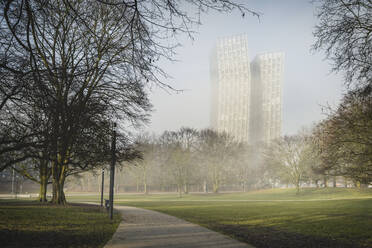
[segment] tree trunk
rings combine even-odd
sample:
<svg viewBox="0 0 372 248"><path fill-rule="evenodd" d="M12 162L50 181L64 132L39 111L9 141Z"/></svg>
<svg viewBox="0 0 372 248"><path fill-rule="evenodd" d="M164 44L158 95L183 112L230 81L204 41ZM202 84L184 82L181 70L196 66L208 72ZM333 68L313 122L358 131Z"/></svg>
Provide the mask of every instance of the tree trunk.
<svg viewBox="0 0 372 248"><path fill-rule="evenodd" d="M139 190L139 186L140 182L139 184L139 179L140 178L136 177L136 191L138 194Z"/></svg>
<svg viewBox="0 0 372 248"><path fill-rule="evenodd" d="M325 175L323 179L324 187L325 189L327 186L327 179Z"/></svg>
<svg viewBox="0 0 372 248"><path fill-rule="evenodd" d="M300 179L297 179L295 183L296 189L296 194L299 194L300 190Z"/></svg>
<svg viewBox="0 0 372 248"><path fill-rule="evenodd" d="M64 205L66 204L65 193L64 195L63 187L64 185L59 182L55 181L53 181L53 197L51 201L54 204L60 205Z"/></svg>
<svg viewBox="0 0 372 248"><path fill-rule="evenodd" d="M146 167L144 167L143 174L143 180L144 194L148 194L147 184L147 180Z"/></svg>
<svg viewBox="0 0 372 248"><path fill-rule="evenodd" d="M337 183L336 176L334 176L333 179L333 186L334 188L337 187Z"/></svg>
<svg viewBox="0 0 372 248"><path fill-rule="evenodd" d="M143 192L144 194L148 194L147 184L146 181L144 181L143 186L144 187Z"/></svg>
<svg viewBox="0 0 372 248"><path fill-rule="evenodd" d="M218 193L219 189L219 186L217 181L214 181L213 186L213 193Z"/></svg>
<svg viewBox="0 0 372 248"><path fill-rule="evenodd" d="M177 190L179 194L179 197L182 198L182 186L179 184L177 184Z"/></svg>
<svg viewBox="0 0 372 248"><path fill-rule="evenodd" d="M47 178L45 176L41 176L40 179L40 183L39 200L41 202L47 202L46 193L47 195Z"/></svg>
<svg viewBox="0 0 372 248"><path fill-rule="evenodd" d="M203 185L203 189L204 193L208 193L207 185L207 181L205 180L204 179Z"/></svg>
<svg viewBox="0 0 372 248"><path fill-rule="evenodd" d="M214 168L214 173L213 178L214 176L213 180L214 178L213 183L213 191L214 193L218 193L219 187L219 181L218 174L216 166Z"/></svg>
<svg viewBox="0 0 372 248"><path fill-rule="evenodd" d="M213 191L214 193L218 193L219 192L219 188L217 184L213 184Z"/></svg>
<svg viewBox="0 0 372 248"><path fill-rule="evenodd" d="M59 205L66 205L66 200L65 195L63 190L64 186L66 169L67 169L67 165L61 165L54 162L52 166L52 178L53 192L53 196L51 202L51 203Z"/></svg>
<svg viewBox="0 0 372 248"><path fill-rule="evenodd" d="M184 193L187 194L189 193L189 187L188 183L185 183L184 186Z"/></svg>

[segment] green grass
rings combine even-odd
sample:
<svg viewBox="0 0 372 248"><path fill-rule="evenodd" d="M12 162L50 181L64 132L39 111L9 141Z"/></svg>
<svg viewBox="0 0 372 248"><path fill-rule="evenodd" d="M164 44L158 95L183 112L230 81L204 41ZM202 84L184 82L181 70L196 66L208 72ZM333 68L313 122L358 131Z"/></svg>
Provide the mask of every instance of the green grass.
<svg viewBox="0 0 372 248"><path fill-rule="evenodd" d="M295 202L183 202L129 202L125 204L154 210L169 214L229 235L259 247L317 247L322 243L321 247L336 247L365 246L372 245L372 199L366 200L354 200Z"/></svg>
<svg viewBox="0 0 372 248"><path fill-rule="evenodd" d="M48 204L42 204L32 201L20 201L0 200L0 247L102 247L112 236L120 222L121 218L119 214L115 214L113 221L110 221L106 212L101 210L99 207L79 204L73 204L65 207L61 206L55 206Z"/></svg>
<svg viewBox="0 0 372 248"><path fill-rule="evenodd" d="M304 189L297 195L293 189L278 189L264 190L246 193L220 194L189 194L179 198L177 194L125 195L117 195L115 199L117 204L141 207L154 210L175 216L193 222L251 244L259 248L266 247L372 247L372 189L352 189L338 188L312 189ZM71 201L80 199L96 201L98 196L70 196Z"/></svg>
<svg viewBox="0 0 372 248"><path fill-rule="evenodd" d="M119 194L115 195L115 203L134 201L214 201L294 201L307 201L330 200L355 199L365 199L372 198L372 189L337 188L303 188L298 195L294 189L274 189L254 191L245 193L226 193L214 194L210 193L206 194L202 193L184 195L180 198L177 193L166 193L143 195L145 194ZM85 201L98 202L100 199L100 195L96 194L89 194L85 195L77 194L68 195L68 201Z"/></svg>

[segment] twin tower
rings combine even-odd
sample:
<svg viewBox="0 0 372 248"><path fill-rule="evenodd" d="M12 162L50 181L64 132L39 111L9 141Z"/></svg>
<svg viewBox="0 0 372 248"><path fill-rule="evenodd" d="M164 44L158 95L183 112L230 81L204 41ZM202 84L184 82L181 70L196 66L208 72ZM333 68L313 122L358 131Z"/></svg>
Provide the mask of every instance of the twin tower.
<svg viewBox="0 0 372 248"><path fill-rule="evenodd" d="M240 35L218 39L215 49L213 49L210 61L212 92L211 124L212 128L220 132L225 132L233 136L238 141L250 144L266 143L281 136L282 122L282 79L283 71L284 53L280 52L270 53L263 53L256 56L252 62L249 60L248 51L248 39L247 35Z"/></svg>

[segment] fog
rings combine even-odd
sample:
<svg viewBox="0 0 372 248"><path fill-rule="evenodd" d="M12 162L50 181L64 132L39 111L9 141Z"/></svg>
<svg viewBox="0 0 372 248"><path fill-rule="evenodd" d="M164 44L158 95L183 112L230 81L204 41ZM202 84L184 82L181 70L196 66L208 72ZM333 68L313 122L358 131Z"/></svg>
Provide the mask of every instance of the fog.
<svg viewBox="0 0 372 248"><path fill-rule="evenodd" d="M256 54L264 52L275 52L279 51L285 53L283 86L282 84L283 96L283 134L294 134L304 126L308 126L324 117L321 110L322 105L336 106L342 94L342 75L331 74L331 66L322 53L314 53L310 50L314 40L312 33L317 20L314 14L315 6L309 1L297 1L293 0L283 1L266 0L249 2L248 7L261 13L260 19L247 14L244 18L237 12L226 14L211 12L201 18L202 25L198 27L193 41L188 37L180 37L178 41L183 45L177 49L176 62L163 61L159 65L172 77L166 80L172 87L183 91L178 93L153 87L150 96L154 109L149 124L143 129L159 134L166 130L175 130L183 126L193 127L198 129L210 127L210 88L209 55L218 38L240 34L248 34L250 61Z"/></svg>

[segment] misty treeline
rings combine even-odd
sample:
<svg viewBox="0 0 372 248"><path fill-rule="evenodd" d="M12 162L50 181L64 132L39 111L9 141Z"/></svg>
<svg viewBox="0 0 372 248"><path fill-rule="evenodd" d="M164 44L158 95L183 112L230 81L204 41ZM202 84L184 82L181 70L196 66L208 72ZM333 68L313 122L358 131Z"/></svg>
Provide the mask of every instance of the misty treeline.
<svg viewBox="0 0 372 248"><path fill-rule="evenodd" d="M222 12L231 12L238 9L239 14L254 13L241 4L228 0L191 0L186 2L179 0L106 0L83 1L65 0L0 0L0 171L10 167L30 179L40 184L40 201L46 201L47 184L52 184L52 202L56 204L65 204L64 185L67 177L102 166L110 160L110 144L113 122L118 122L118 147L116 156L118 161L134 159L138 154L132 148L128 140L127 127L136 128L147 120L151 105L147 96L149 86L154 85L165 88L172 88L164 81L167 75L157 64L159 59L172 60L177 44L175 37L183 33L192 37L194 27L200 24L200 15L211 10Z"/></svg>
<svg viewBox="0 0 372 248"><path fill-rule="evenodd" d="M159 136L147 134L143 134L138 136L135 143L136 149L142 153L142 156L129 162L122 163L118 169L116 183L116 189L120 192L133 191L148 193L151 191L167 191L165 192L177 191L180 195L189 193L190 191L207 192L213 192L217 193L221 190L241 190L243 191L257 187L262 184L262 178L257 175L259 168L255 166L252 160L254 158L252 147L236 141L233 137L225 133L219 133L210 129L199 130L184 127L177 131L166 131ZM101 180L99 176L100 171L93 173L89 173L80 178L81 182L77 181L80 185L82 190L96 190ZM91 188L85 188L89 179L94 180L94 183L90 182ZM79 191L79 187L74 186L70 184L67 186Z"/></svg>
<svg viewBox="0 0 372 248"><path fill-rule="evenodd" d="M362 154L370 149L366 143L371 136L370 132L371 122L362 129L356 130L353 125L348 126L351 118L355 123L362 124L361 117L365 113L353 112L348 116L350 109L342 113L332 113L328 119L322 121L310 129L302 129L297 135L285 136L266 144L261 143L250 145L238 141L227 134L208 129L199 130L184 127L176 131L166 131L159 136L147 134L138 135L135 144L135 149L141 152L142 156L129 162L122 163L116 172L117 176L115 188L117 192L177 192L181 196L190 192L198 192L243 191L279 187L295 187L298 193L301 187L365 187L370 184L372 178L369 172L372 159L370 154ZM80 175L78 179L68 184L69 191L99 191L101 181L100 170ZM361 142L358 137L366 137ZM339 128L335 123L342 123ZM349 142L354 137L354 142Z"/></svg>

